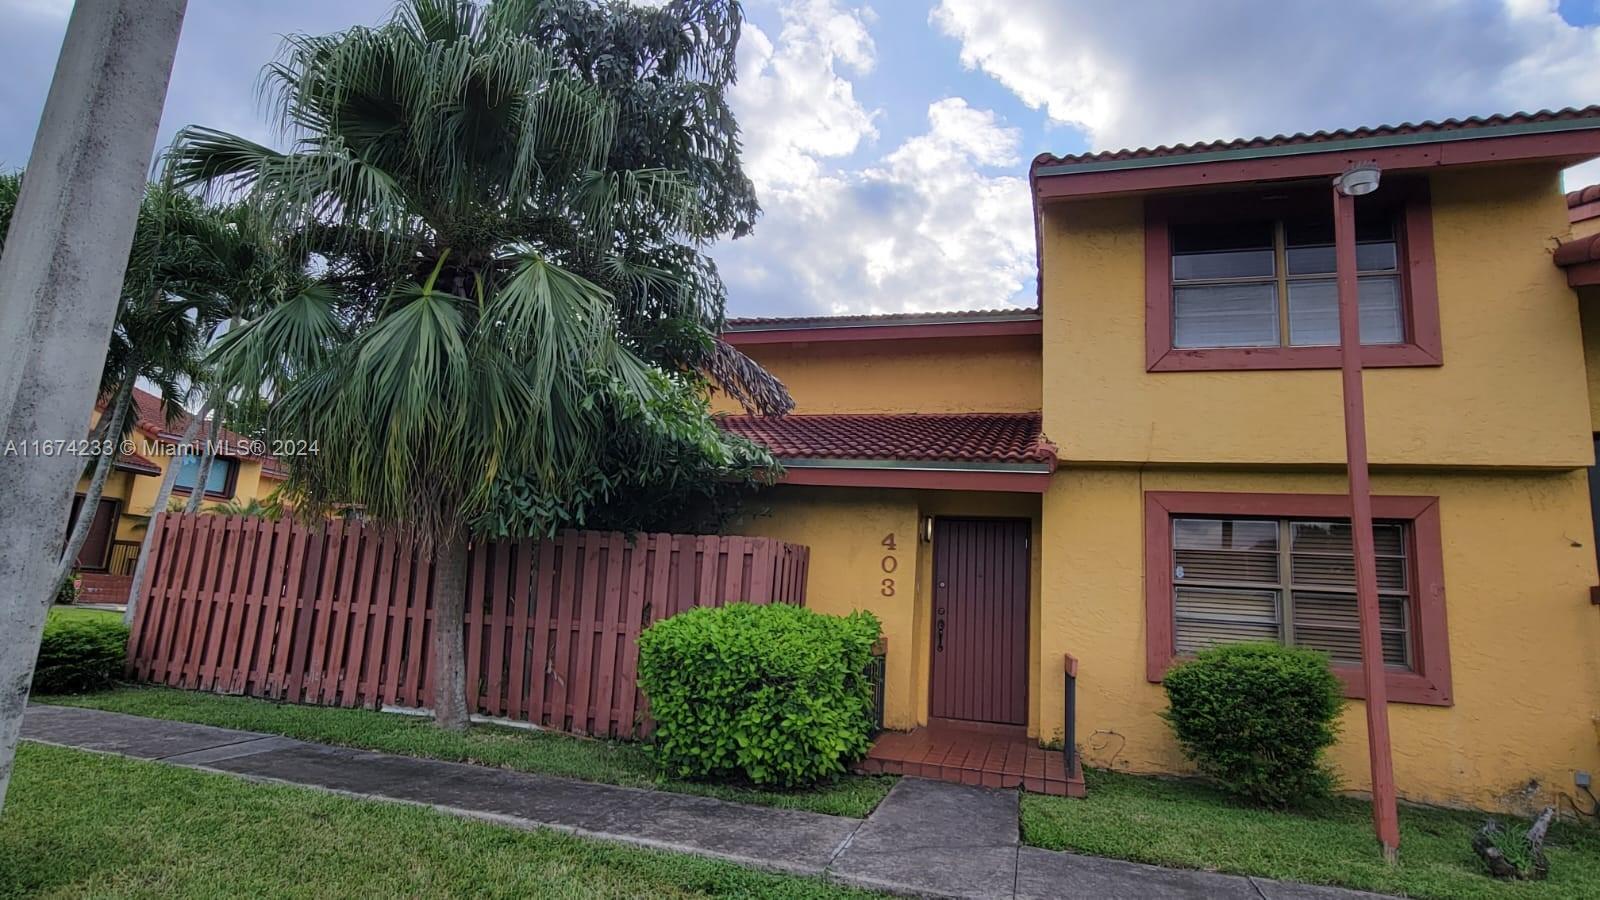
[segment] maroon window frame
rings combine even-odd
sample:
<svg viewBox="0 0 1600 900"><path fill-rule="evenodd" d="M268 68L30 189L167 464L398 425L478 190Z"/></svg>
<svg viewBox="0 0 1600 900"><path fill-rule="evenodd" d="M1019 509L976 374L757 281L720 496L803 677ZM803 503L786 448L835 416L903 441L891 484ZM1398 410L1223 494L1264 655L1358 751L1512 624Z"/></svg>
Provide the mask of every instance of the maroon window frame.
<svg viewBox="0 0 1600 900"><path fill-rule="evenodd" d="M228 501L236 495L239 473L244 458L228 456L216 455L213 458L213 465L222 464L227 467L227 475L223 489L219 491L204 490L203 498L210 499ZM174 483L171 493L186 496L192 495L193 487L183 487ZM171 464L176 464L176 456Z"/></svg>
<svg viewBox="0 0 1600 900"><path fill-rule="evenodd" d="M1148 371L1199 371L1331 369L1340 367L1339 346L1193 349L1173 348L1171 225L1222 222L1322 213L1332 217L1331 187L1299 188L1204 194L1152 196L1145 202L1146 362ZM1406 342L1362 347L1363 367L1439 366L1443 364L1430 202L1426 181L1403 179L1358 203L1386 203L1396 219Z"/></svg>
<svg viewBox="0 0 1600 900"><path fill-rule="evenodd" d="M1179 657L1174 646L1173 582L1171 564L1173 516L1225 516L1349 520L1349 497L1341 494L1218 493L1204 492L1145 492L1146 669L1148 681L1159 683ZM1415 655L1414 670L1386 672L1390 702L1443 706L1453 705L1451 683L1438 498L1423 496L1373 496L1373 518L1407 522L1408 555L1414 587L1410 612ZM1344 683L1346 697L1364 698L1365 690L1360 667L1338 664L1332 668Z"/></svg>

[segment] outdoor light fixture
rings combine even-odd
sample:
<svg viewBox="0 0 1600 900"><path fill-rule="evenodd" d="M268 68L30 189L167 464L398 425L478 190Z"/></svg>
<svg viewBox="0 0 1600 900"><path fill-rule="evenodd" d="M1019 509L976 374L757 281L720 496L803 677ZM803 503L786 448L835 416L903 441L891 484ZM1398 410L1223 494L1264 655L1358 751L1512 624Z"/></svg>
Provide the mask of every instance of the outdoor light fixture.
<svg viewBox="0 0 1600 900"><path fill-rule="evenodd" d="M1339 192L1350 197L1359 197L1376 191L1380 184L1381 170L1375 163L1356 163L1334 180L1334 185Z"/></svg>

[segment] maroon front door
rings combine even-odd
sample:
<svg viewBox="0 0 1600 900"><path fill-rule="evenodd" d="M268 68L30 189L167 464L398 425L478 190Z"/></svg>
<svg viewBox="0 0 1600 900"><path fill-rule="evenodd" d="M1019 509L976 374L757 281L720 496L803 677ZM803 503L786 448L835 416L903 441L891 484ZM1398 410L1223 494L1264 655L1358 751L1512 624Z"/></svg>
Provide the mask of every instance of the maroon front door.
<svg viewBox="0 0 1600 900"><path fill-rule="evenodd" d="M1029 595L1029 522L1023 519L935 519L933 546L934 603L930 717L1019 725L1027 724L1027 630Z"/></svg>

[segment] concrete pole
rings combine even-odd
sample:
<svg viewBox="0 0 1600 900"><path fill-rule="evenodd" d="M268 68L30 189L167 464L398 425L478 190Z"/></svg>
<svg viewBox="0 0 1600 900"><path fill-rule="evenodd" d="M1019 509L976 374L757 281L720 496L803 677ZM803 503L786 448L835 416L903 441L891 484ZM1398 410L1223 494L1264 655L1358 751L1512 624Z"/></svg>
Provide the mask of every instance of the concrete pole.
<svg viewBox="0 0 1600 900"><path fill-rule="evenodd" d="M1335 187L1333 191L1335 218L1336 275L1344 417L1351 510L1351 525L1356 577L1359 632L1368 734L1374 828L1387 862L1396 862L1400 842L1386 694L1387 688L1381 636L1364 403L1361 351L1359 332L1359 290L1354 199Z"/></svg>
<svg viewBox="0 0 1600 900"><path fill-rule="evenodd" d="M0 805L4 800L48 605L48 584L60 555L73 487L83 467L81 458L46 451L46 442L80 440L86 433L147 178L186 0L91 0L74 5L0 263L0 587Z"/></svg>

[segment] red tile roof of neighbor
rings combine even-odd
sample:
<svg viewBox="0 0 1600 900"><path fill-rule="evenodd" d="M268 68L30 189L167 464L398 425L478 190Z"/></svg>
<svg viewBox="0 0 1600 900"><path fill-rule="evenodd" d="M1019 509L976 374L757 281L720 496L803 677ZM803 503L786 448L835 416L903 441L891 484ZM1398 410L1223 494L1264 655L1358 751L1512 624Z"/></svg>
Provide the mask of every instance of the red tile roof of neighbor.
<svg viewBox="0 0 1600 900"><path fill-rule="evenodd" d="M722 428L766 446L778 459L873 460L1018 464L1054 462L1057 450L1042 433L1040 413L968 413L964 414L874 414L790 415L782 417L726 416L719 419Z"/></svg>
<svg viewBox="0 0 1600 900"><path fill-rule="evenodd" d="M147 458L136 452L118 452L113 467L146 475L160 475L163 471Z"/></svg>
<svg viewBox="0 0 1600 900"><path fill-rule="evenodd" d="M1572 209L1589 203L1600 203L1600 184L1594 184L1566 194L1567 205Z"/></svg>
<svg viewBox="0 0 1600 900"><path fill-rule="evenodd" d="M174 441L182 436L190 421L190 413L183 411L170 421L166 417L160 397L135 387L131 409L135 417L135 426L151 437L163 437ZM287 475L279 461L274 457L266 454L241 453L236 456L262 463L264 476L281 479ZM249 447L249 439L224 427L221 431L221 442L233 448ZM204 441L210 433L210 421L203 422L197 434L196 441Z"/></svg>
<svg viewBox="0 0 1600 900"><path fill-rule="evenodd" d="M1585 107L1510 113L1478 117L1363 127L1351 129L1201 142L1064 155L1040 154L1033 162L1034 167L1106 162L1179 156L1200 153L1247 150L1364 139L1474 131L1479 129L1585 119L1600 119L1600 104Z"/></svg>

